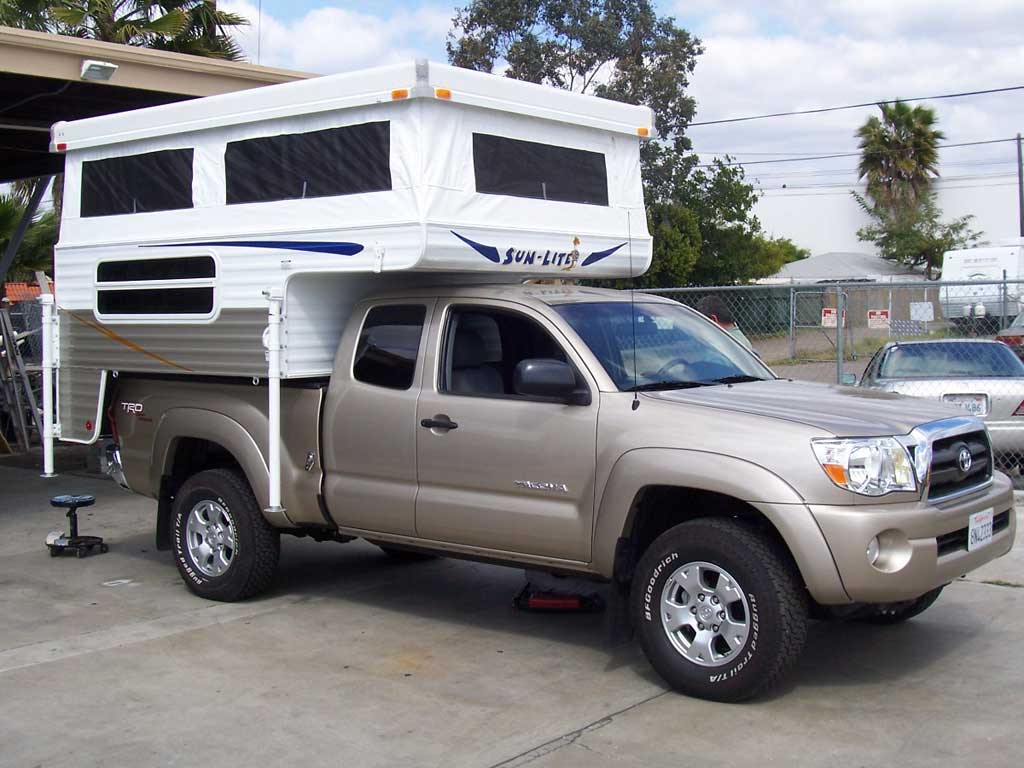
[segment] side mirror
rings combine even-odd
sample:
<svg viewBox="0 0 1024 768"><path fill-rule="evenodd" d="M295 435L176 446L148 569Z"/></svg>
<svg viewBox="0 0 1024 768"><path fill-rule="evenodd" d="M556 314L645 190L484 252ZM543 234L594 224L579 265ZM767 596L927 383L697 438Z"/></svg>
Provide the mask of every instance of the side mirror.
<svg viewBox="0 0 1024 768"><path fill-rule="evenodd" d="M590 394L585 390L578 390L575 372L570 365L562 361L550 359L526 359L519 362L515 369L513 384L516 393L523 396L553 399L576 405L585 405L590 403Z"/></svg>
<svg viewBox="0 0 1024 768"><path fill-rule="evenodd" d="M856 386L858 382L858 378L856 374L852 373L842 373L840 383L847 386Z"/></svg>

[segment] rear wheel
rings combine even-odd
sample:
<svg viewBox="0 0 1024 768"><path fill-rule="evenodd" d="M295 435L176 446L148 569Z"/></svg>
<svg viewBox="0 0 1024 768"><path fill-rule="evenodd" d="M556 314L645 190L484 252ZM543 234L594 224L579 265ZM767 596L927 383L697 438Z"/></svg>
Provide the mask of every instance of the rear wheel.
<svg viewBox="0 0 1024 768"><path fill-rule="evenodd" d="M778 684L799 657L805 642L807 627L807 606L803 589L787 561L770 539L736 520L706 519L687 522L666 531L651 544L636 568L631 594L633 620L644 652L658 673L675 689L688 695L719 701L737 701L750 698Z"/></svg>
<svg viewBox="0 0 1024 768"><path fill-rule="evenodd" d="M185 583L192 592L207 599L230 602L246 599L267 589L273 580L279 559L280 539L278 532L267 523L247 482L239 472L223 469L202 471L187 480L176 495L172 515L176 559L179 571Z"/></svg>
<svg viewBox="0 0 1024 768"><path fill-rule="evenodd" d="M935 589L913 600L879 606L860 618L861 621L882 625L891 625L898 624L918 616L934 604L944 588L944 586Z"/></svg>

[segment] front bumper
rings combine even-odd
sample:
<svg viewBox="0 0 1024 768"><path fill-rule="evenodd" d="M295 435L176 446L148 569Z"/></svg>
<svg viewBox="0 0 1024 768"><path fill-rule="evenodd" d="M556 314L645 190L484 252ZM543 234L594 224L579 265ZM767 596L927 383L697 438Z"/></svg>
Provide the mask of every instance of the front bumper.
<svg viewBox="0 0 1024 768"><path fill-rule="evenodd" d="M979 567L1009 552L1015 542L1016 524L1012 486L1008 477L996 471L991 485L978 492L937 504L925 502L848 506L808 505L830 548L846 593L854 602L885 603L912 599ZM980 548L970 552L958 545L956 533L967 527L969 515L991 508L996 516L1008 511L1008 526L994 533L992 540ZM897 532L888 538L901 542L900 555L895 561L901 566L885 573L869 563L865 552L873 538L887 531ZM940 537L944 544L940 555Z"/></svg>

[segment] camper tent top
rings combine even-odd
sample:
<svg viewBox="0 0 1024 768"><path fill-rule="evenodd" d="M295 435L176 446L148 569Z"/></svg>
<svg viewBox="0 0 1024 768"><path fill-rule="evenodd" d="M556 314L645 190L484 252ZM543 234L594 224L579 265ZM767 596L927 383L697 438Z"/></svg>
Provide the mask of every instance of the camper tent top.
<svg viewBox="0 0 1024 768"><path fill-rule="evenodd" d="M67 153L60 241L55 253L56 287L51 363L58 371L56 432L64 439L92 443L101 431L104 381L116 372L287 378L329 375L341 330L353 303L372 289L427 282L516 281L531 277L606 278L641 274L651 260L639 165L640 142L654 133L651 110L453 67L420 61L204 98L53 126L51 150ZM266 349L279 329L280 350Z"/></svg>

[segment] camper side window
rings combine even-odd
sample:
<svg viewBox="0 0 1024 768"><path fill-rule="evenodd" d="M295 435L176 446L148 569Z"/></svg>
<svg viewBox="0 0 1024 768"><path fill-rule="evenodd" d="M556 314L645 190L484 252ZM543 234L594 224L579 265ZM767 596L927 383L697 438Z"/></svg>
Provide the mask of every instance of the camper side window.
<svg viewBox="0 0 1024 768"><path fill-rule="evenodd" d="M96 267L96 312L104 320L123 318L126 322L154 318L173 317L177 320L188 319L208 319L214 311L216 264L211 255L144 259L102 261Z"/></svg>
<svg viewBox="0 0 1024 768"><path fill-rule="evenodd" d="M608 183L605 156L601 153L483 134L473 133L474 168L477 192L484 193L555 201L609 206Z"/></svg>
<svg viewBox="0 0 1024 768"><path fill-rule="evenodd" d="M393 389L406 390L412 387L426 311L425 305L387 305L372 308L366 316L356 349L353 370L354 379L370 384Z"/></svg>
<svg viewBox="0 0 1024 768"><path fill-rule="evenodd" d="M175 149L83 162L81 172L81 197L80 216L92 217L183 209L192 207L193 149Z"/></svg>
<svg viewBox="0 0 1024 768"><path fill-rule="evenodd" d="M281 135L229 142L225 152L227 205L236 204L347 195L392 190L390 162L390 122L382 121L304 133Z"/></svg>

